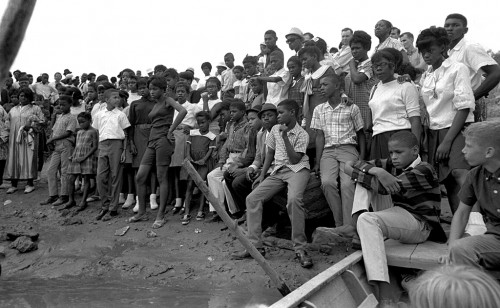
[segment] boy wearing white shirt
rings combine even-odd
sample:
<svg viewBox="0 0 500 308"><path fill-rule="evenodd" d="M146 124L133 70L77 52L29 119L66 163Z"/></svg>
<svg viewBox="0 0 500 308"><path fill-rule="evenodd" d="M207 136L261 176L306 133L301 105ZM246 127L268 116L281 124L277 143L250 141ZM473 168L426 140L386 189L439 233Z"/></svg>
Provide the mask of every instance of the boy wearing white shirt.
<svg viewBox="0 0 500 308"><path fill-rule="evenodd" d="M270 103L276 106L282 101L287 98L288 89L287 84L290 80L290 76L289 72L284 69L284 57L282 51L273 51L270 55L270 62L275 73L267 77L259 76L252 78L266 82L268 91L267 96L265 103Z"/></svg>

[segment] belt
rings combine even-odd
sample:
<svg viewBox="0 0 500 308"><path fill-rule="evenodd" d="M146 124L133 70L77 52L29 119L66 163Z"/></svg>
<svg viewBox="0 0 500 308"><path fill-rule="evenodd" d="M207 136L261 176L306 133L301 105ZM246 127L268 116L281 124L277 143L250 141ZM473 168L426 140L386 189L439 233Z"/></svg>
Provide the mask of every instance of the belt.
<svg viewBox="0 0 500 308"><path fill-rule="evenodd" d="M150 129L152 127L151 124L138 124L134 126L138 127L136 128L145 129Z"/></svg>

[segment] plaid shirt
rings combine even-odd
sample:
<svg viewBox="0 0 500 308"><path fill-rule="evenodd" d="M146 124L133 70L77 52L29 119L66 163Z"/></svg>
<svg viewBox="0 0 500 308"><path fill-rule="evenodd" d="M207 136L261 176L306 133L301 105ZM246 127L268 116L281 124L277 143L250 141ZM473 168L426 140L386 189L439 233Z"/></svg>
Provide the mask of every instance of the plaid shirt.
<svg viewBox="0 0 500 308"><path fill-rule="evenodd" d="M436 172L430 164L421 161L420 157L418 157L410 166L403 170L399 170L395 168L390 159L384 160L377 160L369 162L361 161L356 162L353 166L353 172L351 178L357 183L370 190L377 189L379 194L387 194L387 192L379 182L375 181L375 176L368 174L369 170L374 167L380 167L399 179L400 191L391 195L392 200L395 206L399 206L405 209L411 213L418 216L435 216L439 217L441 198L438 179Z"/></svg>
<svg viewBox="0 0 500 308"><path fill-rule="evenodd" d="M304 77L300 75L300 78L296 80L292 78L288 92L288 98L296 101L301 109L302 110L303 103L304 99L304 93L300 91L302 84L304 81Z"/></svg>
<svg viewBox="0 0 500 308"><path fill-rule="evenodd" d="M52 133L51 136L52 138L61 136L62 135L68 131L72 131L72 135L64 139L75 141L74 140L74 135L76 132L76 128L78 125L77 118L78 117L70 113L66 113L68 114L58 114L56 120L56 121L52 129ZM56 143L61 142L63 141L61 140L57 140Z"/></svg>
<svg viewBox="0 0 500 308"><path fill-rule="evenodd" d="M249 136L251 129L246 118L244 116L239 123L229 122L226 127L227 136L228 136L220 152L219 157L219 163L225 163L228 158L230 153L241 153L241 158L245 157L246 153L244 153L248 146ZM249 163L253 160L253 156Z"/></svg>
<svg viewBox="0 0 500 308"><path fill-rule="evenodd" d="M368 79L359 84L355 84L352 80L349 72L345 78L346 92L349 99L351 101L359 107L361 114L363 120L365 124L365 127L369 127L371 123L368 122L370 118L371 110L368 104L370 97L370 93L376 81L373 75L371 60L369 59L357 64L357 71L365 74L368 78Z"/></svg>
<svg viewBox="0 0 500 308"><path fill-rule="evenodd" d="M314 110L310 128L318 130L323 130L325 137L325 148L336 145L357 144L356 132L360 130L365 126L359 109L356 105L352 104L348 105L343 102L339 103L334 109L327 101L325 103L318 105Z"/></svg>
<svg viewBox="0 0 500 308"><path fill-rule="evenodd" d="M282 134L279 129L280 125L274 125L267 137L266 142L267 147L275 150L274 160L275 158L275 167L270 175L274 175L281 167L286 166L295 173L305 168L310 169L308 156L305 154L306 152L309 141L309 135L297 122L295 127L286 133L295 152L304 154L299 163L295 164L291 164L288 156Z"/></svg>

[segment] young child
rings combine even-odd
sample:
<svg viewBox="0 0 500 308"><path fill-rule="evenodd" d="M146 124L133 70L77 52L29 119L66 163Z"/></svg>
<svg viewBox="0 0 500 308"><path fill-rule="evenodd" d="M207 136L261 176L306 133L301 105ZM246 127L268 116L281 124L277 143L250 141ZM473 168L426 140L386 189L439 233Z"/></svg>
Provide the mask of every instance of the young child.
<svg viewBox="0 0 500 308"><path fill-rule="evenodd" d="M8 149L9 141L10 119L7 111L0 105L0 189L9 187L3 183L3 176L7 158L9 150Z"/></svg>
<svg viewBox="0 0 500 308"><path fill-rule="evenodd" d="M166 95L171 98L175 100L176 100L175 86L179 80L179 76L178 72L174 69L170 68L164 71L163 75L167 82L167 88Z"/></svg>
<svg viewBox="0 0 500 308"><path fill-rule="evenodd" d="M177 127L173 134L175 138L175 147L170 166L170 170L174 175L174 184L176 200L175 207L176 208L182 207L182 194L180 190L181 173L181 169L185 156L186 141L190 130L194 129L196 125L196 119L195 115L201 110L197 104L192 104L186 100L191 89L190 85L184 82L177 82L175 89L177 97L177 102L188 112L182 121ZM179 113L174 110L174 122Z"/></svg>
<svg viewBox="0 0 500 308"><path fill-rule="evenodd" d="M107 89L104 94L104 98L106 102L106 109L97 113L91 126L99 132L99 151L97 171L97 184L102 203L102 208L95 220L100 220L107 221L118 215L118 209L119 193L121 189L122 181L122 166L120 162L125 160L125 155L127 147L126 137L127 129L130 125L129 121L124 113L116 108L120 104L121 100L118 89Z"/></svg>
<svg viewBox="0 0 500 308"><path fill-rule="evenodd" d="M248 110L251 103L249 103L249 99L253 97L253 95L249 81L251 78L259 75L258 68L258 57L252 56L246 56L243 60L243 64L244 72L246 76L242 81L242 83L240 87L240 91L239 91L242 96L242 99L247 105Z"/></svg>
<svg viewBox="0 0 500 308"><path fill-rule="evenodd" d="M348 176L343 172L344 166L347 161L355 161L365 156L365 145L364 124L358 107L353 104L346 104L341 97L341 90L342 78L337 75L331 75L320 79L321 86L320 91L326 102L317 106L314 110L311 124L311 128L316 130L316 158L313 170L316 174L321 176L322 189L334 216L336 227L352 223L351 216L355 185ZM338 178L340 178L340 194L338 184ZM359 144L359 153L357 148Z"/></svg>
<svg viewBox="0 0 500 308"><path fill-rule="evenodd" d="M249 96L248 101L246 104L247 109L255 108L257 106L262 106L265 102L264 91L264 82L258 79L253 79L249 82L249 86L251 89L251 96Z"/></svg>
<svg viewBox="0 0 500 308"><path fill-rule="evenodd" d="M266 101L265 103L271 103L275 105L287 98L287 94L288 90L287 84L290 80L290 76L289 72L284 69L284 59L283 53L279 50L275 50L270 55L270 63L271 67L274 71L274 73L268 77L260 76L254 77L251 79L257 79L262 81L267 82L267 87L268 91Z"/></svg>
<svg viewBox="0 0 500 308"><path fill-rule="evenodd" d="M47 144L54 143L54 150L51 156L49 167L47 171L49 198L39 204L46 205L50 204L54 206L59 206L67 203L69 199L67 190L68 182L67 169L70 161L69 159L73 149L75 140L73 135L76 133L77 121L76 116L70 113L70 108L73 103L73 99L69 96L64 95L59 98L59 107L60 114L57 114L55 123L52 129L52 133L51 138L47 140ZM60 170L61 180L60 196L58 194L58 185L57 174Z"/></svg>
<svg viewBox="0 0 500 308"><path fill-rule="evenodd" d="M83 211L87 206L86 200L89 194L90 182L91 176L95 176L97 169L97 161L94 157L98 147L98 132L90 126L91 116L89 112L81 112L77 118L80 130L78 131L76 139L76 145L72 155L70 157L70 161L67 172L69 176L67 191L68 189L69 200L64 206L64 208L70 208L76 205L74 194L75 190L74 182L78 176L82 176L84 181L83 196L79 205L77 211Z"/></svg>
<svg viewBox="0 0 500 308"><path fill-rule="evenodd" d="M449 259L454 264L464 264L482 268L488 270L498 270L500 266L500 200L499 196L500 188L500 120L491 120L471 124L465 131L465 146L462 151L468 163L474 167L467 175L459 194L460 204L453 217L449 239ZM487 230L485 234L462 238L467 223L472 209L475 204L479 207L479 211L483 215Z"/></svg>
<svg viewBox="0 0 500 308"><path fill-rule="evenodd" d="M209 130L217 135L220 133L219 121L220 119L219 115L220 109L220 105L218 104L222 101L218 97L218 93L221 88L221 83L218 78L214 77L209 77L206 82L206 94L202 95L202 101L197 104L204 111L210 112L211 117L212 121L211 121Z"/></svg>
<svg viewBox="0 0 500 308"><path fill-rule="evenodd" d="M242 85L243 81L243 75L244 71L243 67L238 65L233 68L233 72L236 80L235 80L233 84L234 94L235 92L234 98L237 99L243 99Z"/></svg>
<svg viewBox="0 0 500 308"><path fill-rule="evenodd" d="M86 112L90 113L95 105L99 103L98 97L98 93L97 84L93 82L90 82L87 86L87 95L85 100L86 104Z"/></svg>
<svg viewBox="0 0 500 308"><path fill-rule="evenodd" d="M352 213L354 225L356 225L363 253L363 258L369 282L377 287L379 302L388 306L393 301L389 278L389 273L384 248L384 242L385 238L395 239L403 243L414 244L421 243L429 239L439 242L446 242L446 236L439 223L441 199L437 174L431 165L422 161L419 155L419 141L413 133L404 130L393 134L389 139L388 146L390 157L382 160L349 162L345 164L344 171L357 183L354 198ZM378 198L382 194L389 193L392 201L383 203ZM370 205L376 212L367 212Z"/></svg>
<svg viewBox="0 0 500 308"><path fill-rule="evenodd" d="M216 142L216 135L209 131L210 121L210 114L204 110L196 114L196 120L199 128L191 130L187 142L186 157L193 165L202 179L206 180L208 172L210 172L213 168L212 152L215 148ZM184 201L185 214L182 219L182 224L185 225L189 224L191 218L190 211L190 205L194 187L194 183L192 179L189 179L187 184L185 202ZM202 194L199 201L199 206L196 220L203 220L205 216L203 209L205 199Z"/></svg>
<svg viewBox="0 0 500 308"><path fill-rule="evenodd" d="M304 81L304 77L302 75L302 63L298 56L292 56L287 62L287 67L290 74L291 81L289 85L288 94L288 98L296 101L300 107L301 111L299 115L299 124L302 120L302 113L304 97L304 93L301 91L302 85Z"/></svg>

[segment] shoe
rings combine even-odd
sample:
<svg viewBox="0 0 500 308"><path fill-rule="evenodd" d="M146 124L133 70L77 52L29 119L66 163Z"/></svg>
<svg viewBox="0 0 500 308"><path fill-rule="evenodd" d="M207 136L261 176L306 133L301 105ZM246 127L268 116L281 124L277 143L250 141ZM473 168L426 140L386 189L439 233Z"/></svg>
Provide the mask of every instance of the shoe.
<svg viewBox="0 0 500 308"><path fill-rule="evenodd" d="M133 195L131 194L129 194L126 199L122 206L123 209L127 209L131 206L134 205L135 201L135 199Z"/></svg>
<svg viewBox="0 0 500 308"><path fill-rule="evenodd" d="M201 221L205 219L205 213L201 211L199 211L196 217L197 222L198 221Z"/></svg>
<svg viewBox="0 0 500 308"><path fill-rule="evenodd" d="M6 192L6 194L11 194L17 191L18 188L16 187L10 187Z"/></svg>
<svg viewBox="0 0 500 308"><path fill-rule="evenodd" d="M156 210L158 207L157 199L156 198L156 194L151 194L150 197L150 206L151 210Z"/></svg>
<svg viewBox="0 0 500 308"><path fill-rule="evenodd" d="M119 195L119 199L118 204L123 204L127 201L126 200L123 193L120 193Z"/></svg>
<svg viewBox="0 0 500 308"><path fill-rule="evenodd" d="M118 215L118 212L116 211L110 211L108 212L103 216L101 220L104 221L108 221L112 219L114 217Z"/></svg>
<svg viewBox="0 0 500 308"><path fill-rule="evenodd" d="M35 189L35 187L34 186L30 186L28 185L25 187L24 194L28 194L34 191Z"/></svg>
<svg viewBox="0 0 500 308"><path fill-rule="evenodd" d="M52 202L52 206L57 206L64 205L68 202L68 198L66 197L60 197L58 200L53 203Z"/></svg>
<svg viewBox="0 0 500 308"><path fill-rule="evenodd" d="M86 202L92 202L99 201L100 199L100 197L96 195L95 195L88 197L86 200Z"/></svg>
<svg viewBox="0 0 500 308"><path fill-rule="evenodd" d="M218 222L222 221L222 220L219 215L218 215L215 211L210 219L208 219L208 222Z"/></svg>
<svg viewBox="0 0 500 308"><path fill-rule="evenodd" d="M185 214L181 220L182 225L187 225L189 224L191 219L191 215L187 214L186 216Z"/></svg>
<svg viewBox="0 0 500 308"><path fill-rule="evenodd" d="M97 220L101 220L105 215L108 211L108 210L101 209L99 213L95 218Z"/></svg>
<svg viewBox="0 0 500 308"><path fill-rule="evenodd" d="M0 189L7 189L11 187L12 186L6 183L4 183L0 185Z"/></svg>
<svg viewBox="0 0 500 308"><path fill-rule="evenodd" d="M401 285L403 289L407 292L409 292L409 290L414 284L416 280L417 276L418 275L408 274L402 274L401 277L402 275Z"/></svg>
<svg viewBox="0 0 500 308"><path fill-rule="evenodd" d="M250 259L252 258L251 254L246 250L242 250L244 251L236 252L232 253L231 255L231 259L235 260L239 260ZM257 249L263 257L264 257L266 253L264 248L257 248Z"/></svg>
<svg viewBox="0 0 500 308"><path fill-rule="evenodd" d="M127 219L127 222L132 223L143 221L147 221L148 219L148 215L149 214L145 213L141 215L135 215Z"/></svg>
<svg viewBox="0 0 500 308"><path fill-rule="evenodd" d="M180 213L180 212L182 208L183 207L174 207L172 211L173 216L174 215Z"/></svg>
<svg viewBox="0 0 500 308"><path fill-rule="evenodd" d="M296 252L296 257L299 261L300 265L304 268L310 268L313 266L313 262L310 256L307 255L306 251L302 251L302 250Z"/></svg>
<svg viewBox="0 0 500 308"><path fill-rule="evenodd" d="M41 202L40 201L40 205L49 205L57 201L58 200L58 196L49 196L49 198Z"/></svg>

